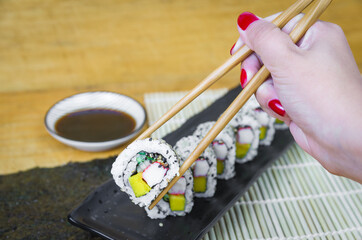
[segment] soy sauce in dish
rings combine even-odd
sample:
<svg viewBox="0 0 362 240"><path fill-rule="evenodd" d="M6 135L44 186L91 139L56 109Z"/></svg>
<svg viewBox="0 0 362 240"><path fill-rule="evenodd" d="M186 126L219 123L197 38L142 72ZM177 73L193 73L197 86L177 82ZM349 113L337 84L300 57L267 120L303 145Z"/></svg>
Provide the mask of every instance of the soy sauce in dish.
<svg viewBox="0 0 362 240"><path fill-rule="evenodd" d="M124 137L131 133L135 129L136 121L128 114L124 112L106 109L89 109L75 112L65 115L56 122L55 127L56 132L61 136L68 139L87 142L97 142L108 141Z"/></svg>

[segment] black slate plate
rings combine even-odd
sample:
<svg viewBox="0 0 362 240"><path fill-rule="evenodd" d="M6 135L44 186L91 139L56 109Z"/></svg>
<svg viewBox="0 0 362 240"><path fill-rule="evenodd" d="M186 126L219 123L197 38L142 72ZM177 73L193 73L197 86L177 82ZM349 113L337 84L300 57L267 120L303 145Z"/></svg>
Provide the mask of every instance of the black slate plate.
<svg viewBox="0 0 362 240"><path fill-rule="evenodd" d="M129 200L128 195L120 191L119 188L112 179L100 186L92 193L77 207L69 214L68 218L69 222L79 227L101 236L107 239L200 239L233 204L246 192L248 188L272 162L278 158L288 147L294 140L288 131L278 131L276 134L271 146L259 148L257 157L249 163L236 165L236 176L229 180L218 180L216 192L214 198L204 199L195 199L195 203L191 213L183 217L167 217L166 219L156 220L149 219L143 209L135 205ZM191 118L183 125L178 129L163 138L173 146L179 138L191 134L199 123L211 120L216 120L218 116L222 113L241 90L238 86L216 101L209 107L200 113Z"/></svg>

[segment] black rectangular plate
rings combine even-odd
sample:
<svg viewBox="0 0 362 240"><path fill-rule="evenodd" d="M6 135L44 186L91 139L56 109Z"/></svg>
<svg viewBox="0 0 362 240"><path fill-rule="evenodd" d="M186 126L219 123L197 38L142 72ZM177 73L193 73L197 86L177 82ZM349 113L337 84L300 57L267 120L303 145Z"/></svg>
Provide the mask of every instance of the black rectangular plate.
<svg viewBox="0 0 362 240"><path fill-rule="evenodd" d="M284 131L277 131L272 143L269 147L263 146L259 147L257 156L253 161L243 164L237 164L235 168L237 174L234 178L227 180L218 180L216 193L213 198L204 199L196 198L194 206L190 214L183 217L168 217L165 219L155 220L148 218L144 209L133 204L129 199L128 195L120 191L119 188L112 179L100 186L85 199L81 204L71 211L68 217L69 222L77 226L107 239L200 239L247 190L252 183L260 176L262 172L284 152L293 141L293 139L288 130ZM207 121L216 120L221 113L227 108L241 90L238 86L216 101L208 108L191 118L178 129L163 138L170 144L174 146L175 142L184 136L192 134L198 124Z"/></svg>

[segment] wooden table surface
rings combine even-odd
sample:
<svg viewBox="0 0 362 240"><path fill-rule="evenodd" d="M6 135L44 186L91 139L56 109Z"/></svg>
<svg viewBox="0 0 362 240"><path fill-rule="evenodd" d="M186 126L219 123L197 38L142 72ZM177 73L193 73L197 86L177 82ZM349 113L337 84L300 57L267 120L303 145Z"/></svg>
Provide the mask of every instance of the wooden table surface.
<svg viewBox="0 0 362 240"><path fill-rule="evenodd" d="M229 56L229 49L238 37L235 20L242 11L250 11L264 17L287 8L294 1L290 0L259 1L241 0L215 1L207 0L187 1L141 0L137 1L123 0L89 0L85 1L73 0L8 0L0 2L0 167L0 174L8 174L38 166L45 167L52 167L72 161L85 161L96 158L102 158L120 153L122 147L109 151L98 153L88 153L73 149L56 141L47 133L43 123L45 114L49 107L64 97L77 93L92 90L110 90L126 94L143 103L143 94L147 92L189 90ZM339 24L344 30L360 70L362 69L362 0L335 0L321 19ZM212 88L231 87L239 83L239 69L235 69Z"/></svg>

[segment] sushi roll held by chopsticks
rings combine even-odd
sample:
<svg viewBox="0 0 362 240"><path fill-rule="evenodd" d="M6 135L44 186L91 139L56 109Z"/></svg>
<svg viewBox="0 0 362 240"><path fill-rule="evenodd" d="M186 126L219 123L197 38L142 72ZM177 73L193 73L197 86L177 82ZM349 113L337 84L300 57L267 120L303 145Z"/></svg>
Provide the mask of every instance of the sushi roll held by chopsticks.
<svg viewBox="0 0 362 240"><path fill-rule="evenodd" d="M176 154L173 150L171 146L162 140L149 138L142 140L136 140L125 149L117 158L112 167L111 172L116 183L120 187L122 191L126 192L134 203L142 207L148 206L178 173L179 169L179 160Z"/></svg>

